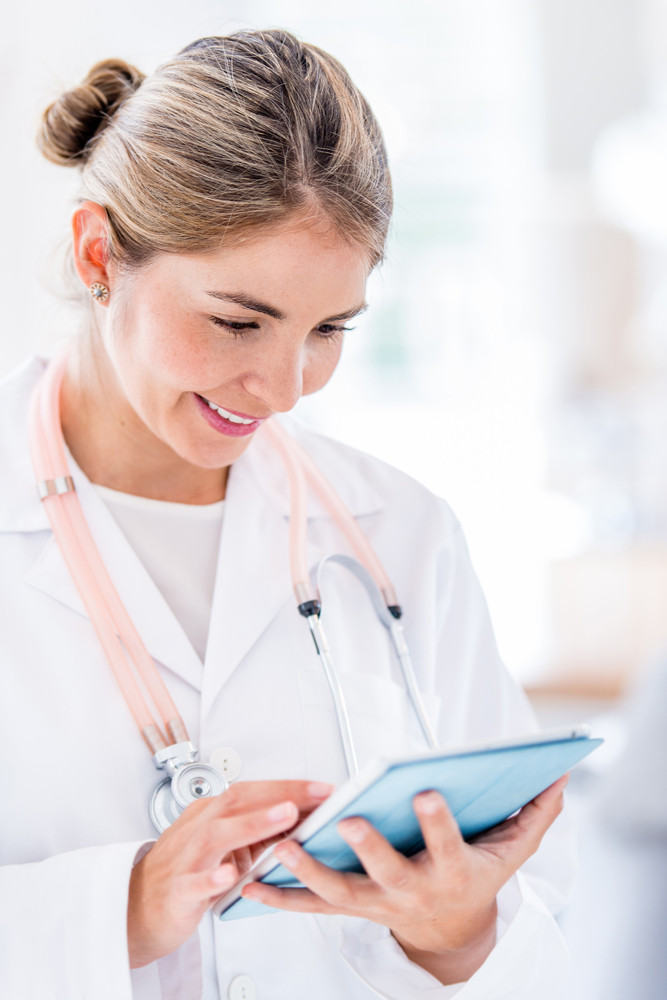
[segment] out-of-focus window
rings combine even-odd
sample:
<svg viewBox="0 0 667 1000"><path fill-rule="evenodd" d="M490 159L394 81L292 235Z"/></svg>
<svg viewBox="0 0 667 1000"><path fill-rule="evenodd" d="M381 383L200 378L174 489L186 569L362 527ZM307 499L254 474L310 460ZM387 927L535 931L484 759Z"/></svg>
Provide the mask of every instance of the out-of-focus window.
<svg viewBox="0 0 667 1000"><path fill-rule="evenodd" d="M664 447L664 254L626 219L627 187L619 195L619 156L612 157L615 122L646 107L656 114L664 108L664 15L660 0L417 0L344 0L327 8L302 0L196 0L187 6L172 0L155 5L116 0L112 11L98 0L62 0L60 4L13 5L3 12L0 52L0 209L2 220L0 374L8 371L32 350L46 350L78 328L77 310L56 295L61 286L57 248L65 241L77 174L41 161L32 140L42 108L64 87L77 82L96 60L118 54L150 72L161 60L196 37L248 27L284 26L336 54L368 96L385 130L395 182L396 214L386 263L369 282L369 310L348 336L342 363L329 387L298 405L303 420L403 468L449 501L463 524L492 612L501 650L510 668L522 681L616 690L649 653L667 641L667 621L658 596L667 582L664 539L667 466ZM653 219L654 189L642 181L641 212ZM613 190L616 210L595 199Z"/></svg>

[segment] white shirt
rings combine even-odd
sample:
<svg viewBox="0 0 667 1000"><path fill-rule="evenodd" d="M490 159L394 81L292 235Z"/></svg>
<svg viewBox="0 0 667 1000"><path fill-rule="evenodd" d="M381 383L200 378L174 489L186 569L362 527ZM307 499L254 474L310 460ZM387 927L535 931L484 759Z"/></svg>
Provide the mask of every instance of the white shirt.
<svg viewBox="0 0 667 1000"><path fill-rule="evenodd" d="M34 358L0 385L0 853L0 997L25 1000L60 997L104 1000L220 1000L237 976L250 976L260 1000L449 1000L557 1000L569 965L564 943L553 918L570 891L573 865L568 829L558 820L537 852L498 894L502 936L483 966L465 985L446 987L408 960L387 929L367 920L282 913L227 922L203 920L199 935L168 958L131 973L127 953L127 894L132 865L155 837L146 806L160 776L128 710L52 534L45 507L36 494L26 435L28 401L45 363ZM331 695L306 625L294 605L288 558L289 491L282 462L260 431L230 470L204 663L105 503L80 470L71 470L85 518L118 592L205 760L221 745L240 754L243 780L302 779L342 783L347 778ZM310 432L287 418L283 423L321 468L371 541L397 590L418 684L442 746L525 734L536 727L528 702L499 660L487 610L459 525L449 507L409 477L367 455ZM424 745L386 631L369 608L365 591L340 567L333 566L323 584L324 613L351 720L360 767L372 757L419 751ZM315 567L325 553L350 551L326 512L310 497L308 508L308 566Z"/></svg>
<svg viewBox="0 0 667 1000"><path fill-rule="evenodd" d="M103 500L184 630L200 659L204 663L210 621L225 500L203 505L173 503L128 494L95 484L94 489Z"/></svg>

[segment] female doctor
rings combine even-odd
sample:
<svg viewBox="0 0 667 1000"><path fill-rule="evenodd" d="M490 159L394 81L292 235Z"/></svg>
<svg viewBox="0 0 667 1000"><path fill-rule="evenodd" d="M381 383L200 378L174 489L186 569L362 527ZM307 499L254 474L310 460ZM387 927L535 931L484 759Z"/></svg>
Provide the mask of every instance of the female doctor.
<svg viewBox="0 0 667 1000"><path fill-rule="evenodd" d="M0 387L0 730L3 742L0 895L0 995L4 998L327 1000L557 997L568 960L553 916L567 894L571 859L553 823L562 807L563 780L499 828L467 845L438 793L422 793L414 801L427 849L412 860L398 855L366 821L351 818L339 827L368 874L345 876L322 867L286 838L278 856L305 888L247 887L244 895L282 912L221 924L208 912L265 842L286 833L347 777L330 690L291 592L288 556L289 486L267 422L281 423L328 478L375 549L399 595L421 695L443 746L524 733L535 726L524 698L500 664L486 609L459 527L449 508L408 477L362 453L307 431L285 416L301 397L324 387L337 365L347 325L364 307L365 280L382 257L392 204L382 135L368 105L333 57L278 30L201 39L146 78L122 61L103 62L45 112L40 142L49 160L81 168L81 198L73 219L73 262L89 305L83 329L69 348L49 430L64 437L70 481L96 550L167 694L201 757L227 772L229 791L193 803L156 840L147 807L157 780L146 731L140 732L107 659L85 587L76 584L48 510L56 478L38 494L29 442L29 401L47 366L39 358L28 361ZM359 762L425 748L386 636L356 578L334 564L322 579L323 617L338 664ZM309 499L308 564L350 548L324 507Z"/></svg>

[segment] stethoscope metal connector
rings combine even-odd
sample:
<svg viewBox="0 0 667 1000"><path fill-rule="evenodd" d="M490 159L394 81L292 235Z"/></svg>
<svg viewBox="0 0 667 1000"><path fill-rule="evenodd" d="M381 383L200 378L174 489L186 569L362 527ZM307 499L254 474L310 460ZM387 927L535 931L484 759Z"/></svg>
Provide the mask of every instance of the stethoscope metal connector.
<svg viewBox="0 0 667 1000"><path fill-rule="evenodd" d="M213 797L221 794L227 790L229 784L219 770L210 764L197 761L198 751L194 744L188 741L167 747L157 752L152 759L157 769L166 771L168 776L158 784L150 800L149 809L151 820L159 834L166 830L190 804L201 799Z"/></svg>
<svg viewBox="0 0 667 1000"><path fill-rule="evenodd" d="M321 610L321 605L319 600L308 600L298 605L298 610L300 614L307 619L314 615L319 617Z"/></svg>

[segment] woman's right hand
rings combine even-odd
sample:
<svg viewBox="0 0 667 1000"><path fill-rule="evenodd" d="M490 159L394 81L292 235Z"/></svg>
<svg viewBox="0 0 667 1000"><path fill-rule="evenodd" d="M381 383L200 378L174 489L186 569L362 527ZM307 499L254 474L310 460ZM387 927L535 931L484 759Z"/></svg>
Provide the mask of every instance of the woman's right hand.
<svg viewBox="0 0 667 1000"><path fill-rule="evenodd" d="M237 882L257 854L270 842L294 827L298 820L311 812L332 792L333 786L303 781L236 782L221 796L192 803L134 868L130 880L128 910L128 945L131 968L142 967L174 951L194 933L205 913L221 895Z"/></svg>

